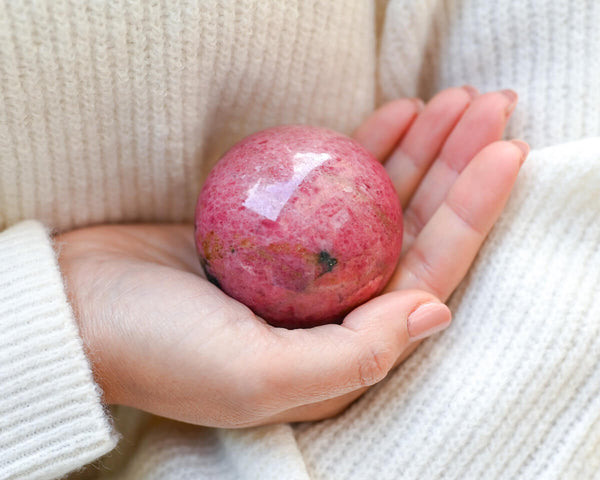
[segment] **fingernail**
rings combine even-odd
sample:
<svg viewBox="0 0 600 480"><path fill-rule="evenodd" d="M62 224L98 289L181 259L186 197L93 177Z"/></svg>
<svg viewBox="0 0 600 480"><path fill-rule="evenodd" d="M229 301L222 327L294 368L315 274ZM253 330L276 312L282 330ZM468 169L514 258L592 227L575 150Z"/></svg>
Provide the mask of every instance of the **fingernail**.
<svg viewBox="0 0 600 480"><path fill-rule="evenodd" d="M508 89L506 89L499 92L509 99L509 103L505 109L505 115L508 116L513 112L517 104L518 100L518 96L516 92L512 90Z"/></svg>
<svg viewBox="0 0 600 480"><path fill-rule="evenodd" d="M425 104L422 99L418 98L413 98L413 102L417 105L417 111L420 112L425 108Z"/></svg>
<svg viewBox="0 0 600 480"><path fill-rule="evenodd" d="M523 154L520 160L520 163L522 166L529 153L530 149L529 145L525 142L521 140L511 140L511 143L518 147L523 153Z"/></svg>
<svg viewBox="0 0 600 480"><path fill-rule="evenodd" d="M451 313L447 306L441 303L426 303L421 305L408 316L408 321L407 325L409 336L411 340L417 340L425 338L446 328L451 322Z"/></svg>
<svg viewBox="0 0 600 480"><path fill-rule="evenodd" d="M474 87L470 85L463 85L461 88L463 89L468 93L471 98L472 99L479 95L479 90Z"/></svg>

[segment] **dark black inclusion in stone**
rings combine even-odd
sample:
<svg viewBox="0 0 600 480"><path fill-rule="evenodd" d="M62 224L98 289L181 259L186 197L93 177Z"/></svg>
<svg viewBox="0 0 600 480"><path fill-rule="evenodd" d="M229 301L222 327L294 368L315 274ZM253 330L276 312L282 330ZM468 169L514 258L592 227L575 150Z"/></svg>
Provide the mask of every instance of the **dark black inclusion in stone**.
<svg viewBox="0 0 600 480"><path fill-rule="evenodd" d="M221 288L220 284L216 277L214 276L206 270L205 271L205 272L207 279L208 280L213 284L219 288Z"/></svg>
<svg viewBox="0 0 600 480"><path fill-rule="evenodd" d="M206 276L207 280L219 288L221 288L220 284L218 280L215 276L210 273L209 269L209 265L208 261L201 257L200 258L200 262Z"/></svg>
<svg viewBox="0 0 600 480"><path fill-rule="evenodd" d="M318 255L318 262L322 265L323 269L323 274L332 271L334 266L338 263L337 259L333 257L326 251L321 251Z"/></svg>

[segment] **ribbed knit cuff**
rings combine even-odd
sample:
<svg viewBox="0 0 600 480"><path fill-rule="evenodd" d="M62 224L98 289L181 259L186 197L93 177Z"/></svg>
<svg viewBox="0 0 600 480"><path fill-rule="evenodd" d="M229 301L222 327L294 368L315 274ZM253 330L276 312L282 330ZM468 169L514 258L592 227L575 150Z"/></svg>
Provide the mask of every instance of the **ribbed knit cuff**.
<svg viewBox="0 0 600 480"><path fill-rule="evenodd" d="M117 437L101 404L99 391L93 381L90 367L67 300L57 262L47 234L42 225L33 221L27 221L16 225L0 234L0 479L30 479L58 477L82 466L111 450L116 445Z"/></svg>

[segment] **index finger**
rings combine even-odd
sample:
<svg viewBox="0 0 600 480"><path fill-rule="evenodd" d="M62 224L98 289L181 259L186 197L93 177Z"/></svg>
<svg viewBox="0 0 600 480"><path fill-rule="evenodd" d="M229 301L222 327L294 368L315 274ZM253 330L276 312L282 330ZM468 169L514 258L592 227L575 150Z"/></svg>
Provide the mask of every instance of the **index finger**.
<svg viewBox="0 0 600 480"><path fill-rule="evenodd" d="M421 99L405 98L392 101L380 107L367 118L356 130L351 136L356 140L374 156L380 162L384 161L406 132L416 117L419 112L423 109L424 105Z"/></svg>

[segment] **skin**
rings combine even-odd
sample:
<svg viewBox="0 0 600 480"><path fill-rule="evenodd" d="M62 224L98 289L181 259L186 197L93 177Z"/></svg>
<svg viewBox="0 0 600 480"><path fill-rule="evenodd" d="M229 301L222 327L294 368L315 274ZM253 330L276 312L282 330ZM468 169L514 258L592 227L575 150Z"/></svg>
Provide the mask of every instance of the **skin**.
<svg viewBox="0 0 600 480"><path fill-rule="evenodd" d="M405 213L403 252L386 292L352 311L340 325L325 325L309 329L288 330L272 327L206 280L196 255L192 225L116 225L85 228L56 236L56 246L69 297L95 377L107 403L133 406L162 416L201 425L235 428L284 421L317 420L335 415L384 377L419 345L410 336L406 318L421 304L446 301L466 272L505 205L527 151L526 144L499 141L516 100L498 91L481 95L468 87L446 89L425 105L413 99L396 100L378 109L354 132L354 137L383 162L395 185ZM444 325L449 324L450 313L444 308Z"/></svg>

